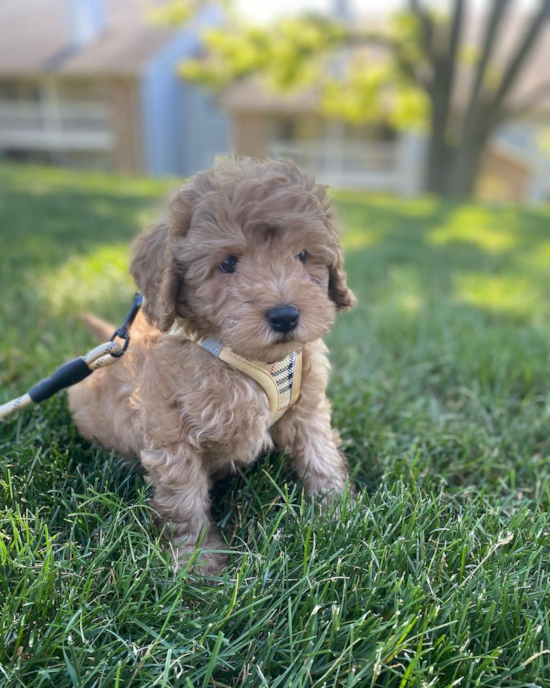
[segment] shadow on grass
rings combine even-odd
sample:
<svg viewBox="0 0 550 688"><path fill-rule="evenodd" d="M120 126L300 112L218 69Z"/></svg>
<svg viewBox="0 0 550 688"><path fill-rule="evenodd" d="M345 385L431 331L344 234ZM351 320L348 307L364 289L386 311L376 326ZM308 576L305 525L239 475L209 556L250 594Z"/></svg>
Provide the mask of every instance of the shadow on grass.
<svg viewBox="0 0 550 688"><path fill-rule="evenodd" d="M132 180L78 173L72 176L60 171L45 172L24 167L0 167L0 223L3 248L2 255L6 265L17 270L48 268L52 269L73 255L90 253L95 247L113 242L129 242L142 227L144 219L151 217L162 205L171 182Z"/></svg>
<svg viewBox="0 0 550 688"><path fill-rule="evenodd" d="M513 207L489 207L475 204L465 205L442 200L428 199L407 202L396 199L369 199L362 201L342 200L342 194L335 194L339 219L345 228L344 241L347 251L347 263L353 285L361 291L368 289L368 279L361 284L361 277L380 276L376 269L384 271L397 266L412 266L427 279L427 285L431 286L434 276L445 294L452 292L452 278L455 273L521 274L530 279L536 279L539 272L545 275L548 288L547 266L550 259L550 214L544 209L538 210Z"/></svg>
<svg viewBox="0 0 550 688"><path fill-rule="evenodd" d="M0 385L16 380L28 371L42 377L65 358L72 356L93 342L76 319L76 313L90 309L102 316L118 321L129 308L134 287L127 271L130 243L142 228L161 213L167 192L178 183L174 180L165 181L132 179L88 173L73 174L62 170L42 170L24 166L0 166L0 288L4 297L0 300Z"/></svg>
<svg viewBox="0 0 550 688"><path fill-rule="evenodd" d="M339 218L344 227L349 281L360 301L355 311L342 316L328 338L335 369L331 387L336 425L341 428L352 466L358 467L357 479L373 490L383 481L407 476L419 485L440 481L450 487L491 485L493 490L522 488L525 494L538 494L547 487L550 446L546 417L550 379L549 332L550 276L550 216L547 210L457 204L430 199L409 202L396 199L359 199L354 195L336 193Z"/></svg>

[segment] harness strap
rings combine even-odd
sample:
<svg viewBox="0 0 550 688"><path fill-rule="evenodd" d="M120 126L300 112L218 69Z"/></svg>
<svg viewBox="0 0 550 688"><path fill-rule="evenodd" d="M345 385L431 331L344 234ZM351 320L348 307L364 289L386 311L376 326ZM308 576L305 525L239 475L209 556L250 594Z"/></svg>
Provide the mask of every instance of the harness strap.
<svg viewBox="0 0 550 688"><path fill-rule="evenodd" d="M257 382L264 390L268 398L269 408L271 415L271 426L280 419L287 409L295 404L300 394L302 371L302 353L293 352L281 361L273 363L266 363L249 360L235 353L223 345L219 340L212 338L208 338L195 342L206 351L245 374ZM176 327L172 330L173 334L179 333L186 334Z"/></svg>

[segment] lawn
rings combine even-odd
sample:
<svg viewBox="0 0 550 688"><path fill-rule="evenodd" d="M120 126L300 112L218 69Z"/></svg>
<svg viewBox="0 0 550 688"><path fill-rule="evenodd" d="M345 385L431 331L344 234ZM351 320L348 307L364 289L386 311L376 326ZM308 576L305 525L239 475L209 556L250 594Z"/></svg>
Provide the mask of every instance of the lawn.
<svg viewBox="0 0 550 688"><path fill-rule="evenodd" d="M453 204L430 199L410 201L340 192L333 194L343 227L350 283L360 300L356 309L340 317L328 340L334 365L330 395L359 494L336 522L319 516L291 480L283 455L264 457L250 470L217 486L215 513L231 552L228 570L216 583L173 574L152 527L147 504L149 492L139 471L122 469L112 454L92 449L76 435L63 394L0 425L0 686L78 686L291 687L550 686L550 211ZM20 394L63 361L89 349L93 343L75 316L84 309L119 322L128 308L134 288L127 274L130 239L158 212L174 183L40 169L0 167L0 402Z"/></svg>

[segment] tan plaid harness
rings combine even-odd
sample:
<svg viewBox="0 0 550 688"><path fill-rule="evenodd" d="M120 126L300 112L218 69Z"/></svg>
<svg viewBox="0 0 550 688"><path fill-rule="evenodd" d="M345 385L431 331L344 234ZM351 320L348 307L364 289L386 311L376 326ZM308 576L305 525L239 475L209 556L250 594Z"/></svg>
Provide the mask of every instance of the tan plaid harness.
<svg viewBox="0 0 550 688"><path fill-rule="evenodd" d="M173 328L172 334L180 333L214 356L249 376L261 386L267 395L271 414L271 425L278 421L287 410L296 403L300 393L302 373L302 353L292 352L281 361L270 363L252 361L237 354L222 344L219 340L212 338L207 338L195 342L178 328Z"/></svg>

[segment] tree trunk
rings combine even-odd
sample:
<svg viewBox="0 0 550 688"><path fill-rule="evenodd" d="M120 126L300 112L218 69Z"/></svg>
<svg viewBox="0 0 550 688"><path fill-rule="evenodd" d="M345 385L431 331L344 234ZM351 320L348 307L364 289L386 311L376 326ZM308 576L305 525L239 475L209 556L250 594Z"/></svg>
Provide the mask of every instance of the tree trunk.
<svg viewBox="0 0 550 688"><path fill-rule="evenodd" d="M452 156L452 149L446 145L443 139L432 131L428 143L428 151L426 177L426 192L441 195L445 195L447 191L447 179L451 156Z"/></svg>
<svg viewBox="0 0 550 688"><path fill-rule="evenodd" d="M482 161L487 145L480 142L479 146L474 149L467 158L461 160L460 168L454 171L453 178L447 190L447 195L454 198L461 199L470 197L474 193L476 184L478 180Z"/></svg>
<svg viewBox="0 0 550 688"><path fill-rule="evenodd" d="M446 140L446 127L448 112L448 96L444 89L436 89L433 95L431 112L430 133L428 145L428 154L426 176L426 189L429 193L440 194L445 194L447 174L452 151Z"/></svg>
<svg viewBox="0 0 550 688"><path fill-rule="evenodd" d="M479 118L484 116L485 107L483 90L487 67L499 34L499 30L510 0L494 0L482 43L483 51L477 66L468 104L466 108L460 134L460 144L457 148L449 183L450 192L463 196L466 180L464 176L472 172L472 161L476 156L477 147L479 143L476 130L480 125Z"/></svg>
<svg viewBox="0 0 550 688"><path fill-rule="evenodd" d="M539 7L518 44L496 90L490 99L485 100L483 92L484 77L503 15L510 0L493 0L493 6L483 43L484 48L475 78L459 140L456 144L449 142L449 114L456 57L456 46L460 33L462 2L455 0L455 10L453 23L455 39L448 55L438 49L437 42L432 39L429 44L434 74L434 80L429 89L432 103L431 130L429 144L426 188L428 192L460 198L468 197L473 193L483 157L491 135L501 121L505 100L515 85L525 63L538 39L550 15L550 0L542 0ZM418 3L411 0L413 9L421 19L427 20L419 8Z"/></svg>
<svg viewBox="0 0 550 688"><path fill-rule="evenodd" d="M490 137L490 131L486 129L474 133L468 147L469 155L458 157L457 152L457 147L449 144L438 133L435 137L433 128L428 144L427 176L426 187L427 192L447 197L458 198L467 198L473 194L479 174L482 160L487 148Z"/></svg>
<svg viewBox="0 0 550 688"><path fill-rule="evenodd" d="M455 155L452 161L452 168L449 177L449 184L447 188L447 195L456 198L468 198L474 193L476 184L478 180L483 158L487 150L493 129L485 120L473 134L472 132L471 138L467 143L467 155L457 156Z"/></svg>
<svg viewBox="0 0 550 688"><path fill-rule="evenodd" d="M490 136L490 132L484 133L469 132L467 138L461 140L457 146L449 167L446 190L446 195L458 198L465 198L472 194L474 190L480 168L480 164L486 149Z"/></svg>
<svg viewBox="0 0 550 688"><path fill-rule="evenodd" d="M484 74L501 20L509 0L494 0L494 5L484 41L484 52L480 62L461 134L461 138L457 152L453 158L448 189L448 195L460 198L468 197L473 193L480 169L482 159L492 134L497 128L502 118L505 100L515 85L525 64L540 36L550 13L550 0L542 0L538 11L532 19L516 49L503 75L497 91L492 98L484 102L482 98L482 90Z"/></svg>
<svg viewBox="0 0 550 688"><path fill-rule="evenodd" d="M423 24L424 30L426 53L431 61L433 72L433 80L429 88L432 104L431 125L426 186L429 193L445 194L450 170L450 161L453 154L453 147L448 138L448 129L451 110L451 101L457 66L457 55L461 34L466 0L454 0L454 8L451 21L447 28L438 34L433 35L433 23L420 8L417 2L412 0L412 8Z"/></svg>

